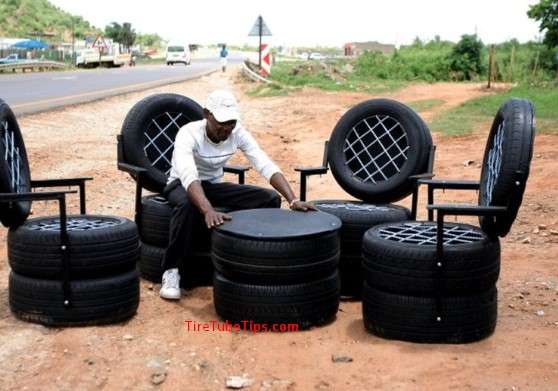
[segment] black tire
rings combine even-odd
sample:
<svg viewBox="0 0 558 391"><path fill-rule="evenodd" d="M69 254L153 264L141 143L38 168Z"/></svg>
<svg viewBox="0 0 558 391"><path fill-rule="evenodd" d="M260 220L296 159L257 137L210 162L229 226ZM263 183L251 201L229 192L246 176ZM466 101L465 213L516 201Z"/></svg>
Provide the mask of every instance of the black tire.
<svg viewBox="0 0 558 391"><path fill-rule="evenodd" d="M340 231L341 247L339 266L341 281L341 295L357 298L361 296L363 276L361 256L362 246L362 238L367 230L379 224L409 220L411 212L406 208L400 206L388 204L382 205L372 205L358 201L336 200L318 200L310 202L321 211L335 215L342 221L342 226Z"/></svg>
<svg viewBox="0 0 558 391"><path fill-rule="evenodd" d="M85 279L109 276L134 269L139 257L139 238L136 226L133 222L125 218L112 216L84 215L68 216L67 222L68 226L70 272L72 279ZM60 279L63 275L63 271L60 244L59 217L41 217L28 220L17 229L10 229L8 236L8 255L10 266L15 272L23 276L47 279Z"/></svg>
<svg viewBox="0 0 558 391"><path fill-rule="evenodd" d="M328 144L328 161L335 179L343 189L353 196L368 203L388 203L397 201L409 195L413 189L413 182L408 178L412 175L423 173L427 167L430 148L432 144L431 136L424 122L412 109L396 101L385 99L373 99L361 103L346 112L335 126ZM355 151L350 150L346 153L352 154L348 162L345 150L347 140L354 143L358 139L362 140ZM385 121L392 130L387 137L388 142L377 141L384 135L388 134L383 125ZM382 125L377 131L369 132L370 126L367 120L376 121L375 125ZM371 173L361 167L373 164L376 168ZM366 144L367 154L361 159L360 153L364 150ZM355 154L360 156L352 158ZM389 164L390 159L393 163Z"/></svg>
<svg viewBox="0 0 558 391"><path fill-rule="evenodd" d="M140 216L141 226L140 235L142 242L158 247L167 247L169 242L170 233L169 231L171 218L173 209L164 196L159 194L142 197L142 212ZM200 213L193 224L198 228L194 230L194 237L193 242L195 252L209 252L211 245L211 232L206 227ZM215 207L215 210L225 213L231 212L232 208Z"/></svg>
<svg viewBox="0 0 558 391"><path fill-rule="evenodd" d="M337 232L327 232L321 235L284 240L260 240L233 236L215 229L212 236L212 257L215 269L224 277L240 283L247 283L259 285L280 284L295 284L326 277L330 275L337 269L339 258L339 237Z"/></svg>
<svg viewBox="0 0 558 391"><path fill-rule="evenodd" d="M365 284L363 292L363 316L365 328L372 333L382 338L424 343L467 343L477 341L487 337L493 333L497 320L497 289L493 287L487 291L473 295L467 296L446 297L441 299L441 313L437 313L436 299L428 297L416 297L393 294L374 289ZM441 316L440 322L436 319Z"/></svg>
<svg viewBox="0 0 558 391"><path fill-rule="evenodd" d="M203 116L202 106L187 97L175 94L157 94L145 98L132 107L126 117L122 126L122 139L125 162L147 169L144 184L145 188L153 192L161 193L166 185L176 135L181 127L192 121L202 120ZM149 139L156 140L157 148L151 146ZM160 129L164 129L164 136L155 137L161 133ZM163 157L159 151L165 152Z"/></svg>
<svg viewBox="0 0 558 391"><path fill-rule="evenodd" d="M480 184L479 199L479 205L502 206L507 207L507 213L503 216L493 218L483 217L479 218L481 226L487 233L504 237L510 230L520 207L529 174L531 161L533 153L535 130L535 121L534 106L529 100L515 98L507 101L500 108L494 120L488 139L483 161Z"/></svg>
<svg viewBox="0 0 558 391"><path fill-rule="evenodd" d="M371 287L392 293L408 295L433 295L437 293L445 295L461 295L488 290L497 282L500 268L500 246L498 238L492 238L485 234L480 228L465 224L444 224L444 232L460 230L471 232L465 236L472 238L470 243L444 245L443 277L439 279L435 244L436 224L432 222L414 222L410 223L387 224L376 226L365 233L363 240L363 263L365 279ZM422 230L421 239L431 238L431 243L421 245L404 241L385 239L404 230L410 230L409 235ZM411 236L410 242L417 242Z"/></svg>
<svg viewBox="0 0 558 391"><path fill-rule="evenodd" d="M77 280L71 282L71 304L68 308L64 306L63 285L61 281L37 279L22 276L14 272L10 272L9 283L9 302L11 311L19 319L48 326L82 326L106 324L120 322L130 318L136 313L139 303L140 294L139 287L139 276L136 269L122 274L101 279Z"/></svg>
<svg viewBox="0 0 558 391"><path fill-rule="evenodd" d="M274 324L297 324L300 330L324 324L333 320L338 310L340 285L338 273L333 274L327 278L310 282L304 284L267 286L236 283L227 279L218 273L215 273L214 286L214 303L217 314L223 319L237 324L248 321L270 326Z"/></svg>
<svg viewBox="0 0 558 391"><path fill-rule="evenodd" d="M23 138L16 117L7 103L0 99L0 193L22 193L30 191L30 172L27 154ZM15 227L22 224L26 220L29 215L31 207L31 202L27 201L18 201L7 203L0 203L0 219L3 225L7 227Z"/></svg>
<svg viewBox="0 0 558 391"><path fill-rule="evenodd" d="M183 263L179 264L179 271L181 278L181 287L188 289L199 286L211 286L213 282L213 274L214 270L210 254L208 252L196 252ZM155 283L161 283L163 271L162 264L163 259L166 249L142 243L140 259L138 266L142 278Z"/></svg>

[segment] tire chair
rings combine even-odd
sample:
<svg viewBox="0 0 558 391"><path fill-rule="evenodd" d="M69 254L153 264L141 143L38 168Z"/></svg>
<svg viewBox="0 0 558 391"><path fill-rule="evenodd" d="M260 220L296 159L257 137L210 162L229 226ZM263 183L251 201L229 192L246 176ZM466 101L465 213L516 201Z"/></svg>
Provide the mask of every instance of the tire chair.
<svg viewBox="0 0 558 391"><path fill-rule="evenodd" d="M8 258L11 269L9 280L9 305L13 314L20 319L50 326L77 326L112 323L126 320L135 314L139 304L139 277L135 265L139 257L139 239L137 229L133 222L121 217L93 215L86 215L85 183L93 178L83 178L32 180L23 139L15 116L7 104L0 99L0 219L8 229ZM63 186L79 187L80 215L66 215L66 195L77 193L73 191L30 192L34 189ZM28 219L32 201L56 200L59 205L59 215Z"/></svg>
<svg viewBox="0 0 558 391"><path fill-rule="evenodd" d="M363 277L361 262L362 237L369 228L382 223L414 219L416 215L417 196L417 180L421 178L432 178L432 171L435 150L428 128L422 119L410 108L396 101L384 99L374 99L360 103L343 115L336 125L329 140L325 143L322 167L299 167L294 169L300 173L300 198L306 201L307 185L307 176L326 174L330 168L338 184L347 192L361 201L333 200L317 200L311 201L319 210L333 214L342 220L343 225L341 229L341 256L340 260L341 290L343 296L357 298L361 296ZM397 205L391 204L413 193L412 210Z"/></svg>
<svg viewBox="0 0 558 391"><path fill-rule="evenodd" d="M153 282L160 283L163 272L161 264L169 239L169 226L172 213L172 208L162 194L170 171L175 138L180 128L190 122L203 119L203 109L198 103L186 97L175 94L156 94L145 98L134 105L127 115L122 126L121 134L117 136L118 146L118 169L128 173L136 180L135 203L135 221L138 227L141 241L141 254L138 266L142 277ZM186 288L202 285L211 285L213 280L213 267L210 254L210 231L206 228L200 214L194 234L194 254L187 260L188 270L180 270L181 284ZM226 166L223 171L238 175L238 184L245 184L245 174L250 168L245 166ZM223 212L230 212L225 208L215 208ZM144 189L151 193L143 196Z"/></svg>
<svg viewBox="0 0 558 391"><path fill-rule="evenodd" d="M497 291L495 286L500 270L500 237L504 237L510 230L521 204L532 158L535 129L534 109L532 103L523 99L512 99L501 105L491 127L483 159L480 181L466 181L422 179L417 182L428 187L428 221L399 222L380 225L367 231L363 240L363 264L365 279L363 294L363 316L366 329L372 333L383 338L432 343L465 343L479 340L493 334L497 319ZM451 205L434 203L434 192L439 189L464 190L479 190L478 205ZM478 216L480 226L445 222L445 217L452 216Z"/></svg>

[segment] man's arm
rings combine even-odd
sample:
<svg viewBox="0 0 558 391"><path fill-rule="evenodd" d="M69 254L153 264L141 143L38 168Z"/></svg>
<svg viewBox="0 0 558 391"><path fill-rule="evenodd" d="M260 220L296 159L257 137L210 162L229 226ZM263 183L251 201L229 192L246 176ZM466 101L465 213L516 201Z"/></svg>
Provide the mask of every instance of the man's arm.
<svg viewBox="0 0 558 391"><path fill-rule="evenodd" d="M231 216L227 214L215 211L213 207L207 198L199 181L197 180L192 182L189 186L187 190L188 196L189 198L203 215L207 226L209 229L215 226L220 225L226 220L231 220Z"/></svg>
<svg viewBox="0 0 558 391"><path fill-rule="evenodd" d="M293 191L288 182L284 176L281 172L277 172L273 174L270 180L270 184L288 201L289 206L292 210L307 211L312 210L316 212L317 208L311 204L306 203L296 199Z"/></svg>
<svg viewBox="0 0 558 391"><path fill-rule="evenodd" d="M251 134L244 129L240 135L240 142L239 147L259 173L268 180L273 187L286 199L291 209L303 211L313 210L317 210L314 206L296 199L294 193L286 179L278 167L259 146Z"/></svg>

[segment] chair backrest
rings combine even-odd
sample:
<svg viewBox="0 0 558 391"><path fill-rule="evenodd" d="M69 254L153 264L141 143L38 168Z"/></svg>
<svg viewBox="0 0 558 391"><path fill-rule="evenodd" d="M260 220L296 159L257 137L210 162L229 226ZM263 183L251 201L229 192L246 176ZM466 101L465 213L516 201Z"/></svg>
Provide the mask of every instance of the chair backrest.
<svg viewBox="0 0 558 391"><path fill-rule="evenodd" d="M14 114L6 102L0 99L0 193L23 193L30 192L31 186L31 181L30 170L25 145L18 123ZM0 219L3 224L8 227L13 227L22 224L29 216L31 205L30 201L15 201L10 203L4 203L0 204Z"/></svg>
<svg viewBox="0 0 558 391"><path fill-rule="evenodd" d="M336 125L329 140L327 158L332 172L339 185L351 195L368 203L389 203L397 201L411 194L414 189L414 181L410 180L412 176L425 173L428 166L432 143L432 139L427 126L417 113L409 107L397 101L386 99L373 99L358 104L343 115Z"/></svg>
<svg viewBox="0 0 558 391"><path fill-rule="evenodd" d="M499 206L506 207L508 211L504 217L480 217L481 228L486 232L492 235L505 236L509 231L516 217L522 201L530 169L530 165L533 153L535 130L535 116L533 103L525 99L514 98L505 102L497 112L490 131L485 151L482 167L479 196L479 206Z"/></svg>
<svg viewBox="0 0 558 391"><path fill-rule="evenodd" d="M155 192L162 192L167 180L171 165L172 154L174 149L174 140L180 128L190 122L199 120L203 118L203 111L201 105L186 97L175 94L157 94L145 98L132 107L125 119L122 128L121 148L119 158L123 162L143 168L147 170L144 177L143 184L146 189Z"/></svg>

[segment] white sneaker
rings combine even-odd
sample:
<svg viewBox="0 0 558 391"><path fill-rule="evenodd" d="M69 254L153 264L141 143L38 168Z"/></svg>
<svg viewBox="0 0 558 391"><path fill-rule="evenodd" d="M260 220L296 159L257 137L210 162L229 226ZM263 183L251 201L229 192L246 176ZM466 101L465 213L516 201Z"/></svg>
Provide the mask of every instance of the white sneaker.
<svg viewBox="0 0 558 391"><path fill-rule="evenodd" d="M160 290L160 297L166 299L174 300L178 300L181 298L180 281L180 276L177 268L173 268L165 271L162 277L162 286Z"/></svg>

